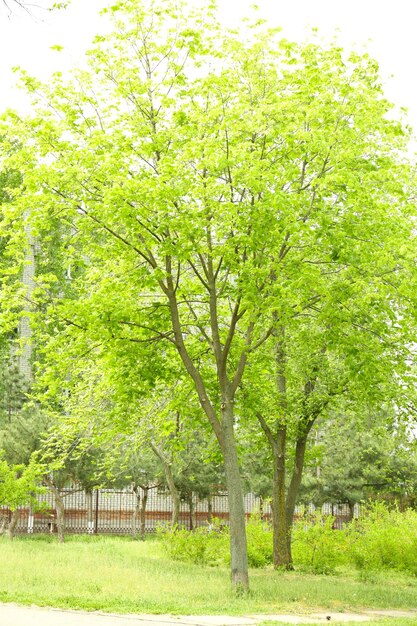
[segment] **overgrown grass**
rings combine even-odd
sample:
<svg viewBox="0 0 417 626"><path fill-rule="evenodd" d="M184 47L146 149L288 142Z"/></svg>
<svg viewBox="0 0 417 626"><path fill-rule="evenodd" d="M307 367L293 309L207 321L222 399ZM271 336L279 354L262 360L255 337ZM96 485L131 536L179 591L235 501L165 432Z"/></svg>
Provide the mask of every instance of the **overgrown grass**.
<svg viewBox="0 0 417 626"><path fill-rule="evenodd" d="M338 576L275 572L270 567L251 571L251 594L244 598L237 598L232 594L227 567L213 568L168 560L158 539L136 542L129 538L111 537L86 537L74 536L61 546L51 537L18 537L12 543L0 538L0 601L49 606L131 613L214 614L234 615L255 613L270 614L283 612L304 613L326 609L335 611L360 610L366 608L413 608L417 606L417 578L402 573L381 575L374 573L370 579L360 580L357 574L348 570Z"/></svg>

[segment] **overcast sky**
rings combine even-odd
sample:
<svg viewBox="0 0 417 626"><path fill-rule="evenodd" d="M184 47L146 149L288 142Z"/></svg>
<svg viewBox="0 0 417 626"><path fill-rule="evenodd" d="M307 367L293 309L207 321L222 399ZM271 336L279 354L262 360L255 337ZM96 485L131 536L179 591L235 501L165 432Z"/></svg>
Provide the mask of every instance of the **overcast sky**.
<svg viewBox="0 0 417 626"><path fill-rule="evenodd" d="M260 15L268 19L272 26L281 26L285 36L302 40L312 27L318 27L320 34L326 39L332 38L338 29L339 42L346 47L353 47L361 52L366 45L369 52L379 61L388 99L409 109L409 120L417 133L417 37L415 32L417 21L417 0L258 0ZM103 30L98 10L107 4L107 0L72 0L68 10L51 13L36 8L32 17L19 10L9 17L4 8L0 9L0 111L10 106L20 108L24 106L25 96L13 87L17 79L10 68L18 65L44 80L53 70L69 68L82 62L83 53L88 47L94 34ZM254 0L218 0L221 17L227 24L232 24L249 12L248 8ZM50 50L50 46L60 44L64 46L64 53L58 53ZM32 0L45 6L49 0Z"/></svg>

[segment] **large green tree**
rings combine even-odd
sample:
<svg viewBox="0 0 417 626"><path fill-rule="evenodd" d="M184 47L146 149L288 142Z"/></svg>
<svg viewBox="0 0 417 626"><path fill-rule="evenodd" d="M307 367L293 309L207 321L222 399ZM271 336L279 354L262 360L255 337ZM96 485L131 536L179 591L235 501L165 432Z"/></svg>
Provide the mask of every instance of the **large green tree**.
<svg viewBox="0 0 417 626"><path fill-rule="evenodd" d="M401 156L407 137L399 124L389 119L390 107L381 93L376 63L367 56L347 55L337 47L290 43L258 22L240 34L220 29L209 6L200 12L163 0L158 3L124 0L110 8L117 26L113 36L99 37L89 56L90 70L76 73L72 83L64 83L58 74L46 88L23 74L27 87L38 100L37 113L27 119L10 116L5 131L19 138L23 146L13 165L25 170L25 186L6 216L9 223L18 217L30 219L33 234L47 239L60 225L59 256L71 270L72 291L63 293L53 288L54 275L38 276L49 306L44 320L60 339L52 341L66 377L71 377L65 352L70 344L103 351L111 358L115 347L128 353L133 343L142 348L127 375L136 377L156 354L183 370L221 449L229 498L232 582L237 589L248 588L245 520L236 434L246 414L257 416L274 453L275 518L281 524L276 559L288 563L284 457L288 429L296 435L295 487L299 486L307 437L314 420L345 387L346 380L358 381L364 370L368 384L373 386L374 347L381 336L378 375L400 381L405 322L411 327L413 277L407 260L415 240L410 217L408 168ZM240 394L242 380L248 380L248 395ZM390 336L398 349L388 350ZM275 377L276 387L270 391L270 377Z"/></svg>

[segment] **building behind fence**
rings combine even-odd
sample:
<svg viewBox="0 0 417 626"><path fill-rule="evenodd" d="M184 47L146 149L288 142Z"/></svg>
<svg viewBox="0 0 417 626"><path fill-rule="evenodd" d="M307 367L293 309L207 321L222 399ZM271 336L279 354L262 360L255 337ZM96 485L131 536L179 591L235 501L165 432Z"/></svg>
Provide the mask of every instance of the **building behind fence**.
<svg viewBox="0 0 417 626"><path fill-rule="evenodd" d="M111 534L137 534L140 529L140 517L138 513L138 504L142 502L143 492L136 494L130 490L97 489L87 493L72 487L62 492L65 508L65 532L70 533ZM188 529L210 525L215 517L222 523L228 524L228 501L226 493L219 493L209 499L200 499L194 494L192 503L181 502L178 524ZM42 509L35 511L26 507L20 507L16 529L16 533L41 533L56 532L56 513L54 496L48 492L37 497ZM168 494L154 488L149 490L142 530L146 533L154 533L158 527L171 521L172 513L172 500ZM246 517L256 513L267 519L271 517L270 504L249 493L244 498ZM340 527L350 519L350 513L347 505L337 505L326 504L321 507L322 514L331 514L335 516L335 527ZM297 506L295 515L300 515L304 511L315 512L315 507L311 504L307 506ZM0 509L0 515L5 523L11 514L8 508Z"/></svg>

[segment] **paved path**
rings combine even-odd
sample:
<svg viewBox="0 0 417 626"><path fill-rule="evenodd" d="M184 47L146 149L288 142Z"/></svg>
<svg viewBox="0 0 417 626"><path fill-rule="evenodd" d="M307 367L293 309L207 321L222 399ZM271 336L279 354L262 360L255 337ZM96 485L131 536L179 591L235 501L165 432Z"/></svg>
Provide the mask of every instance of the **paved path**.
<svg viewBox="0 0 417 626"><path fill-rule="evenodd" d="M19 606L15 604L0 604L0 626L254 626L266 620L278 622L282 624L342 624L348 622L372 622L374 617L388 616L397 617L414 617L417 624L417 611L367 611L360 614L336 613L318 613L307 616L287 615L251 615L242 617L224 616L181 616L159 615L122 615L43 608L32 606Z"/></svg>

